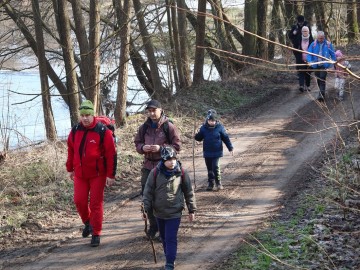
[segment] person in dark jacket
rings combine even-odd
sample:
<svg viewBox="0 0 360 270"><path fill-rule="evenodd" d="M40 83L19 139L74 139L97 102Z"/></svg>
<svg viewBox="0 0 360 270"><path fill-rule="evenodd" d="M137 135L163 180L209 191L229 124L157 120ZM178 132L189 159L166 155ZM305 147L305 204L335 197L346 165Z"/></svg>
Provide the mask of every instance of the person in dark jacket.
<svg viewBox="0 0 360 270"><path fill-rule="evenodd" d="M94 116L94 107L91 101L85 100L80 107L80 121L75 130L73 127L67 139L68 151L66 166L69 176L74 181L74 202L78 212L85 226L82 232L84 238L92 234L91 246L95 247L99 245L103 219L103 208L104 190L105 186L110 186L115 182L115 178L117 162L117 154L112 132ZM105 129L102 139L100 133L99 129Z"/></svg>
<svg viewBox="0 0 360 270"><path fill-rule="evenodd" d="M217 191L223 189L223 186L221 182L221 172L219 162L220 159L223 155L223 141L232 155L233 155L233 147L229 137L225 130L224 126L218 121L218 116L215 110L209 110L207 116L205 123L201 126L199 132L195 136L195 140L199 141L203 141L203 155L207 169L208 173L208 185L207 190L209 191L213 190Z"/></svg>
<svg viewBox="0 0 360 270"><path fill-rule="evenodd" d="M310 81L310 72L311 68L306 65L306 53L305 55L301 52L296 50L307 51L308 47L313 41L313 39L310 25L301 14L297 18L297 23L291 27L291 29L288 34L289 38L293 44L293 48L298 49L293 51L295 58L296 64L296 68L298 72L299 88L299 92L309 91Z"/></svg>
<svg viewBox="0 0 360 270"><path fill-rule="evenodd" d="M164 113L160 102L156 100L150 100L147 104L146 109L148 116L147 120L139 128L134 140L136 151L144 156L143 167L141 171L141 194L142 194L149 174L152 169L155 168L158 163L161 159L160 150L166 146L172 146L176 151L180 151L181 142L180 139L180 133L176 127ZM150 209L148 213L150 227L147 233L150 238L155 238L156 234L158 231L156 220Z"/></svg>
<svg viewBox="0 0 360 270"><path fill-rule="evenodd" d="M161 160L158 164L150 173L147 180L143 194L143 203L144 207L143 220L147 219L148 211L152 210L157 222L163 246L164 253L166 260L165 269L168 270L174 269L174 264L177 252L177 235L181 220L182 212L185 206L184 199L189 213L189 221L192 222L195 218L196 204L195 197L190 178L187 172L183 170L180 163L177 159L177 154L174 148L170 146L166 146L161 149Z"/></svg>

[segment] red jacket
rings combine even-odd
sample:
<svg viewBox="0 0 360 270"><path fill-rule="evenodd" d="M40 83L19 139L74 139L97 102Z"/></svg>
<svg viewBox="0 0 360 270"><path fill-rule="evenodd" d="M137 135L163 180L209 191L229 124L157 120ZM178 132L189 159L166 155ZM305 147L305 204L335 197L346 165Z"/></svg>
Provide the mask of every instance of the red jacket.
<svg viewBox="0 0 360 270"><path fill-rule="evenodd" d="M114 141L112 135L112 131L106 129L102 144L100 141L100 134L95 129L96 125L101 125L101 123L98 124L98 120L94 116L94 120L90 127L85 127L80 123L79 127L76 131L73 137L73 129L69 134L67 142L68 148L68 154L66 166L68 172L74 172L76 177L85 178L91 178L99 176L105 176L110 178L114 178L116 173L117 159L117 155Z"/></svg>

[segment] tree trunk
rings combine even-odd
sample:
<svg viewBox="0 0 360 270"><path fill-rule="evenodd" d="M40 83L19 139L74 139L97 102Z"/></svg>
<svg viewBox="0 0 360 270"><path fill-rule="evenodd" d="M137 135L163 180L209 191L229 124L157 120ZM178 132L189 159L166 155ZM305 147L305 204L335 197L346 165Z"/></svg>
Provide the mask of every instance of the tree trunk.
<svg viewBox="0 0 360 270"><path fill-rule="evenodd" d="M207 49L206 50L210 57L220 76L220 78L223 74L222 66L221 64L221 60L218 54L214 50L209 38L207 37L206 36L204 31L204 45ZM187 12L186 15L188 20L194 29L198 29L198 21L197 19L192 12ZM195 72L196 68L195 66L197 57L200 57L196 54L198 53L198 48L201 49L200 47L197 47L195 51L194 77L193 82L194 85L195 77ZM202 73L201 72L202 80L199 82L195 84L199 84L204 81L203 77L203 73ZM200 66L201 70L203 72L203 67L204 66ZM203 13L201 13L205 16L207 15ZM202 63L204 64L204 58ZM187 6L186 8L188 10L189 10Z"/></svg>
<svg viewBox="0 0 360 270"><path fill-rule="evenodd" d="M202 83L204 80L203 71L205 52L204 45L205 35L206 13L206 0L198 0L198 9L196 31L196 42L195 57L194 64L193 83L194 85L198 85Z"/></svg>
<svg viewBox="0 0 360 270"><path fill-rule="evenodd" d="M245 0L245 6L244 11L245 15L244 24L244 29L248 32L245 32L244 37L244 41L245 39L243 50L243 54L249 56L256 56L256 45L257 39L253 34L257 34L257 5L258 1L256 0ZM246 33L249 32L251 33Z"/></svg>
<svg viewBox="0 0 360 270"><path fill-rule="evenodd" d="M322 2L316 2L316 6L315 10L316 16L317 25L317 29L325 32L326 35L328 32L328 27L326 21L326 8L324 3Z"/></svg>
<svg viewBox="0 0 360 270"><path fill-rule="evenodd" d="M73 15L75 26L74 30L77 40L79 46L80 58L81 60L79 64L79 68L80 68L82 88L84 89L84 94L87 99L88 97L88 92L90 88L90 80L89 76L90 58L89 43L87 38L87 34L83 17L82 12L81 2L77 0L71 0Z"/></svg>
<svg viewBox="0 0 360 270"><path fill-rule="evenodd" d="M100 49L99 45L100 41L100 5L99 0L90 0L89 33L89 66L89 87L87 92L88 94L88 99L93 102L96 114L100 112L100 104L99 100L100 90L100 83L99 85L100 79Z"/></svg>
<svg viewBox="0 0 360 270"><path fill-rule="evenodd" d="M41 87L41 92L43 109L45 129L46 131L46 136L48 140L52 141L56 140L57 134L56 136L56 131L51 104L51 100L48 81L47 72L47 63L45 55L44 39L43 35L42 26L42 22L40 12L40 8L38 0L32 0L32 7L33 11L35 28L35 32L37 44L37 55L39 64L39 68Z"/></svg>
<svg viewBox="0 0 360 270"><path fill-rule="evenodd" d="M312 0L305 0L304 3L304 13L305 21L306 19L311 27L312 25L312 19L314 12L314 1Z"/></svg>
<svg viewBox="0 0 360 270"><path fill-rule="evenodd" d="M183 86L182 84L181 87L183 89L189 87L191 84L191 79L190 64L188 52L189 44L188 46L187 29L187 25L185 5L185 0L177 0L179 9L178 10L178 23L179 33L180 51L180 55L182 70L184 78Z"/></svg>
<svg viewBox="0 0 360 270"><path fill-rule="evenodd" d="M168 21L169 35L169 40L171 52L171 63L173 71L176 90L178 92L182 85L184 81L184 77L181 64L180 53L180 46L178 29L177 18L177 9L176 5L175 0L166 0L167 17Z"/></svg>
<svg viewBox="0 0 360 270"><path fill-rule="evenodd" d="M281 38L282 30L280 12L280 1L282 0L274 0L271 15L270 25L269 34L269 40L273 42L276 42L276 36L278 36L278 42L282 44L285 44L285 40ZM269 43L268 48L268 58L269 60L273 60L275 56L275 44L273 43Z"/></svg>
<svg viewBox="0 0 360 270"><path fill-rule="evenodd" d="M126 114L127 89L128 75L128 63L129 57L130 37L129 33L130 29L130 21L129 17L130 13L130 0L124 0L122 7L120 1L116 1L117 5L115 7L117 11L118 16L117 17L118 24L120 28L119 30L120 40L120 51L119 68L118 83L117 96L114 114L117 127L118 126L122 126L125 124Z"/></svg>
<svg viewBox="0 0 360 270"><path fill-rule="evenodd" d="M355 43L358 41L359 37L359 26L357 20L357 11L356 4L355 0L347 0L347 17L348 43Z"/></svg>
<svg viewBox="0 0 360 270"><path fill-rule="evenodd" d="M267 16L268 4L268 0L259 0L258 2L258 6L257 10L258 14L258 31L257 33L260 37L267 38L267 31L268 33L267 24ZM259 58L266 60L268 59L268 42L262 39L258 38L257 47L258 45L258 52L257 54Z"/></svg>
<svg viewBox="0 0 360 270"><path fill-rule="evenodd" d="M145 21L141 4L140 0L133 0L134 10L135 8L136 15L138 22L140 34L142 39L148 60L152 79L152 83L154 90L154 96L151 98L162 100L167 100L170 96L170 92L163 89L159 73L153 45L149 34L147 30L147 25Z"/></svg>
<svg viewBox="0 0 360 270"><path fill-rule="evenodd" d="M53 0L53 4L56 17L57 27L59 34L60 38L61 46L63 53L65 67L66 73L66 82L68 93L67 100L68 98L70 116L71 124L72 126L79 122L79 102L77 82L77 75L75 69L74 53L73 48L73 44L71 39L70 24L68 13L67 4L67 0Z"/></svg>

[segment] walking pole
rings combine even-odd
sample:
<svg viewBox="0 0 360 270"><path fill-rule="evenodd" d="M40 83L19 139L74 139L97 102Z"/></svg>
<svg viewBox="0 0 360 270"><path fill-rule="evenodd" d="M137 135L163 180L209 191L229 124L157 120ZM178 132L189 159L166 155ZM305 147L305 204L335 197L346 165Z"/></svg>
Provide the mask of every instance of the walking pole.
<svg viewBox="0 0 360 270"><path fill-rule="evenodd" d="M192 151L193 167L193 171L194 185L194 189L196 189L196 184L195 167L195 140L196 124L196 112L194 109L194 120L193 137L193 147Z"/></svg>
<svg viewBox="0 0 360 270"><path fill-rule="evenodd" d="M144 230L145 234L150 242L151 244L153 255L155 265L157 262L157 258L155 249L154 245L153 240L149 235L148 237L147 230L147 217L145 220L145 226ZM142 203L141 205L141 212L142 212L144 217L145 217L144 212L144 207Z"/></svg>

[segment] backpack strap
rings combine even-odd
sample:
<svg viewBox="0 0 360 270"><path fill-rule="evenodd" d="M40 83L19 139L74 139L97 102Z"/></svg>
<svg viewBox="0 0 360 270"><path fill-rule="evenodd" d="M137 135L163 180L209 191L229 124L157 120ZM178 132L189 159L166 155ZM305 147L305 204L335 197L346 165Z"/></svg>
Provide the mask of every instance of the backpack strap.
<svg viewBox="0 0 360 270"><path fill-rule="evenodd" d="M97 122L97 123L93 129L92 130L99 134L100 138L100 144L102 144L104 140L105 134L107 128L103 123L99 122ZM72 139L74 143L75 135L77 131L78 130L82 129L82 126L78 123L72 127Z"/></svg>
<svg viewBox="0 0 360 270"><path fill-rule="evenodd" d="M100 145L103 144L104 139L107 128L108 129L106 125L101 122L97 122L97 123L93 129L95 132L99 134L100 138Z"/></svg>
<svg viewBox="0 0 360 270"><path fill-rule="evenodd" d="M171 142L169 130L169 122L170 120L166 121L162 124L163 131L165 134L167 141L168 144L171 144ZM145 121L140 129L140 137L141 137L143 142L145 143L145 135L147 130L149 126Z"/></svg>

